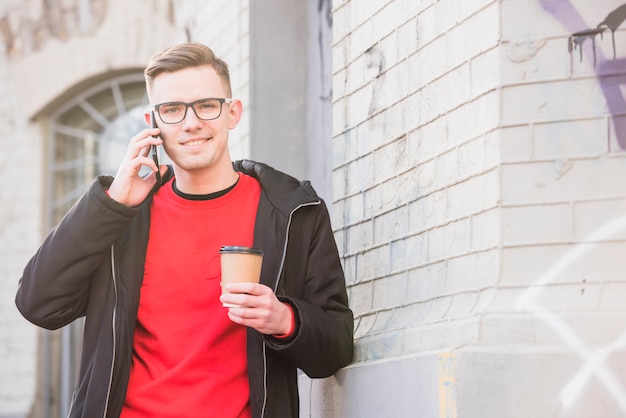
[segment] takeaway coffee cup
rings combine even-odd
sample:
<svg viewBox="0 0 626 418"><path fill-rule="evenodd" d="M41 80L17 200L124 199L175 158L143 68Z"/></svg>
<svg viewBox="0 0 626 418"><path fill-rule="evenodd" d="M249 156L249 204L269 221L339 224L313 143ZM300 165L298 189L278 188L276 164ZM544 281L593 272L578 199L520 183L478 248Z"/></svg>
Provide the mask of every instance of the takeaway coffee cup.
<svg viewBox="0 0 626 418"><path fill-rule="evenodd" d="M241 246L222 246L220 250L221 266L221 281L222 293L225 294L225 286L230 283L241 282L250 282L259 283L263 256L263 250L256 248ZM238 307L238 305L226 303L222 303L224 307Z"/></svg>

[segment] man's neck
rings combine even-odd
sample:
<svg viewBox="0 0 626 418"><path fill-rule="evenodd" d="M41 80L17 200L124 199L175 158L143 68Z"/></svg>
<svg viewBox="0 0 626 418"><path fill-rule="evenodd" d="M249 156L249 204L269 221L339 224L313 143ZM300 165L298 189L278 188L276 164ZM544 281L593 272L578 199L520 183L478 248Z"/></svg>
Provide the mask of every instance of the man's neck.
<svg viewBox="0 0 626 418"><path fill-rule="evenodd" d="M176 183L177 189L186 194L193 195L205 195L221 191L231 186L237 181L239 177L230 164L227 168L222 168L219 170L197 170L187 171L174 166L174 172L176 179Z"/></svg>

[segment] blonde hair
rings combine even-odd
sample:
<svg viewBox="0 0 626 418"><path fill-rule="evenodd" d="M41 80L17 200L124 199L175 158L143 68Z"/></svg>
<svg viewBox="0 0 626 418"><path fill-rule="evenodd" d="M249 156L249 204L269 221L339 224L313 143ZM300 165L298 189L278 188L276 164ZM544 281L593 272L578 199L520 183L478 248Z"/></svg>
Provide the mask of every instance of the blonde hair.
<svg viewBox="0 0 626 418"><path fill-rule="evenodd" d="M158 53L152 57L144 71L144 75L147 88L150 92L154 78L163 73L171 73L188 68L204 66L209 66L214 68L222 82L228 98L232 96L230 78L228 64L224 61L217 57L211 49L205 45L200 43L183 43L168 48Z"/></svg>

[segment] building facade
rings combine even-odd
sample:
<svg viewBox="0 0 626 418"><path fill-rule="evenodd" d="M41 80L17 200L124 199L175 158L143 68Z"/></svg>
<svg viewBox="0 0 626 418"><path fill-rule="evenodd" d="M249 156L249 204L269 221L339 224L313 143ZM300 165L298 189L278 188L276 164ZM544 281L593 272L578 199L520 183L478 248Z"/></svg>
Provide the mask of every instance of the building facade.
<svg viewBox="0 0 626 418"><path fill-rule="evenodd" d="M302 417L431 417L435 418L620 417L626 415L626 303L626 176L626 24L626 1L546 0L323 0L300 2L285 0L143 0L135 3L118 0L2 0L0 7L0 170L7 181L1 192L0 259L0 418L64 416L71 391L74 359L80 339L80 324L52 333L37 330L18 315L13 300L22 268L44 236L94 175L114 169L126 137L142 128L137 116L146 105L140 74L151 54L173 43L188 40L207 43L231 65L234 94L245 103L244 121L231 135L233 157L263 160L284 171L310 180L329 204L356 321L354 362L331 378L315 380L300 376Z"/></svg>

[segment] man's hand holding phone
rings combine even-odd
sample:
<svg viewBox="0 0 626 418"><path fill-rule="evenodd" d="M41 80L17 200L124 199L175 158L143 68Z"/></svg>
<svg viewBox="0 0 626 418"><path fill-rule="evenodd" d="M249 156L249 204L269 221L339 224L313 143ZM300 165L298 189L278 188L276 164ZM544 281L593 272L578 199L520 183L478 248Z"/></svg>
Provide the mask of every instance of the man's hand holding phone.
<svg viewBox="0 0 626 418"><path fill-rule="evenodd" d="M158 147L162 145L162 140L158 137L160 130L156 127L152 127L142 131L131 139L125 156L108 191L109 196L118 202L130 207L137 206L145 199L150 191L156 183L161 181L161 172L159 153ZM139 174L142 166L148 166L153 171L148 175L143 177ZM151 126L156 126L154 121L154 115L152 114Z"/></svg>

